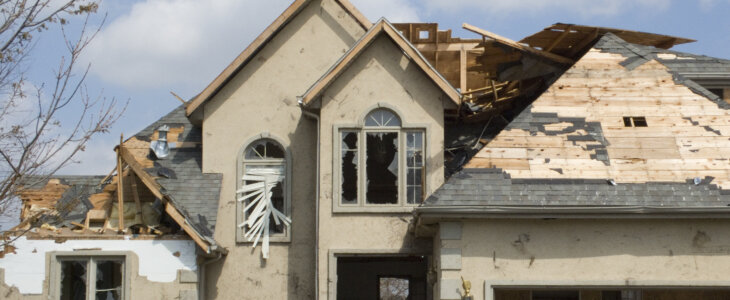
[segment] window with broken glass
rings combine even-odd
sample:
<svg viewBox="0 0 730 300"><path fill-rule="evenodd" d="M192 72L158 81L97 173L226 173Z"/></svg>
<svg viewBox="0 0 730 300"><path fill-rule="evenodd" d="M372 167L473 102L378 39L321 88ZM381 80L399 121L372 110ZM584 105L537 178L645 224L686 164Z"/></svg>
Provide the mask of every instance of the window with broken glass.
<svg viewBox="0 0 730 300"><path fill-rule="evenodd" d="M376 109L367 115L361 128L344 129L340 130L339 197L341 207L354 206L396 206L415 205L422 202L424 189L424 129L403 128L400 118L393 112L387 109Z"/></svg>
<svg viewBox="0 0 730 300"><path fill-rule="evenodd" d="M82 257L75 256L71 257L58 257L58 261L60 266L60 281L58 293L60 300L80 300L93 299L116 300L126 299L126 290L124 277L125 271L124 257Z"/></svg>
<svg viewBox="0 0 730 300"><path fill-rule="evenodd" d="M286 153L283 147L275 141L270 139L259 139L247 146L244 151L239 171L239 187L237 191L237 208L238 212L237 241L242 242L251 242L255 244L262 243L266 257L268 254L268 241L288 241L289 236L290 212L290 205L288 197L287 166Z"/></svg>

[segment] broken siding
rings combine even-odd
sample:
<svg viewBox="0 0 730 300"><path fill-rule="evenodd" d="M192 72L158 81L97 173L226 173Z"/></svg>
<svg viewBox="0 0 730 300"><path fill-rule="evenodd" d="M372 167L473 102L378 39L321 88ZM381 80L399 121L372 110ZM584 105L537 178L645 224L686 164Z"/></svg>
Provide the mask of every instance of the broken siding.
<svg viewBox="0 0 730 300"><path fill-rule="evenodd" d="M468 163L467 167L501 167L514 178L612 178L619 182L682 181L689 178L711 176L716 178L714 182L725 188L730 187L730 110L677 82L666 66L654 60L648 60L630 70L623 66L627 60L624 55L604 52L593 48ZM646 118L649 127L625 127L623 117L642 116Z"/></svg>

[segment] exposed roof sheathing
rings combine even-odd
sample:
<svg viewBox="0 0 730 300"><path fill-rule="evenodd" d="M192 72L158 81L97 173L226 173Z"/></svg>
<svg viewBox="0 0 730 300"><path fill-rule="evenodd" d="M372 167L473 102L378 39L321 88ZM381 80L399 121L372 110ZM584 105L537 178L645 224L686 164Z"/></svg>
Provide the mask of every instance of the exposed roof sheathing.
<svg viewBox="0 0 730 300"><path fill-rule="evenodd" d="M521 40L520 42L547 51L571 57L583 50L582 48L589 45L591 41L607 33L612 33L629 43L640 45L653 46L658 48L669 49L675 45L693 42L696 40L672 36L628 30L603 27L556 23L540 31Z"/></svg>
<svg viewBox="0 0 730 300"><path fill-rule="evenodd" d="M608 32L587 54L568 70L467 163L466 168L501 168L513 178L551 179L614 179L618 184L661 182L683 182L687 179L713 177L713 183L724 189L730 189L730 105L656 60L648 47L629 44ZM624 124L624 117L645 117L648 127L636 127Z"/></svg>

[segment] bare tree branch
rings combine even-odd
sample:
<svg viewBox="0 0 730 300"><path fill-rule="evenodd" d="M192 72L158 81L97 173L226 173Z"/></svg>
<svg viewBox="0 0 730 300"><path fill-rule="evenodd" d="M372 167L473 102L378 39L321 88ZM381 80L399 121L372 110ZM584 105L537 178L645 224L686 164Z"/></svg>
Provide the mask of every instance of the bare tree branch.
<svg viewBox="0 0 730 300"><path fill-rule="evenodd" d="M79 57L100 31L101 25L88 32L90 16L98 7L96 0L0 0L0 158L0 215L7 201L17 201L15 196L26 186L45 181L56 172L73 161L74 156L85 149L86 143L97 134L107 132L127 106L120 107L114 99L109 100L101 96L91 97L85 85L90 65L79 69ZM39 38L32 34L49 29L50 24L59 24L65 51L53 73L53 79L47 92L45 84L33 85L26 81L25 73L20 66L27 57L31 44ZM80 30L72 35L67 31L67 17L79 15L83 21ZM74 119L68 120L68 115L72 115ZM61 113L66 120L61 122Z"/></svg>

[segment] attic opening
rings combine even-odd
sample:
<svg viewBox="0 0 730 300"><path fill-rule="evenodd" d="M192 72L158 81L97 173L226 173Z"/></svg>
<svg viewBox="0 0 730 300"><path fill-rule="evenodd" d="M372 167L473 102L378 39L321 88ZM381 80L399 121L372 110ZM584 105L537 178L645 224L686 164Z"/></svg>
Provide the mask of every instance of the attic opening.
<svg viewBox="0 0 730 300"><path fill-rule="evenodd" d="M623 117L623 122L625 127L648 127L648 124L645 117L641 116L638 116L634 117Z"/></svg>

